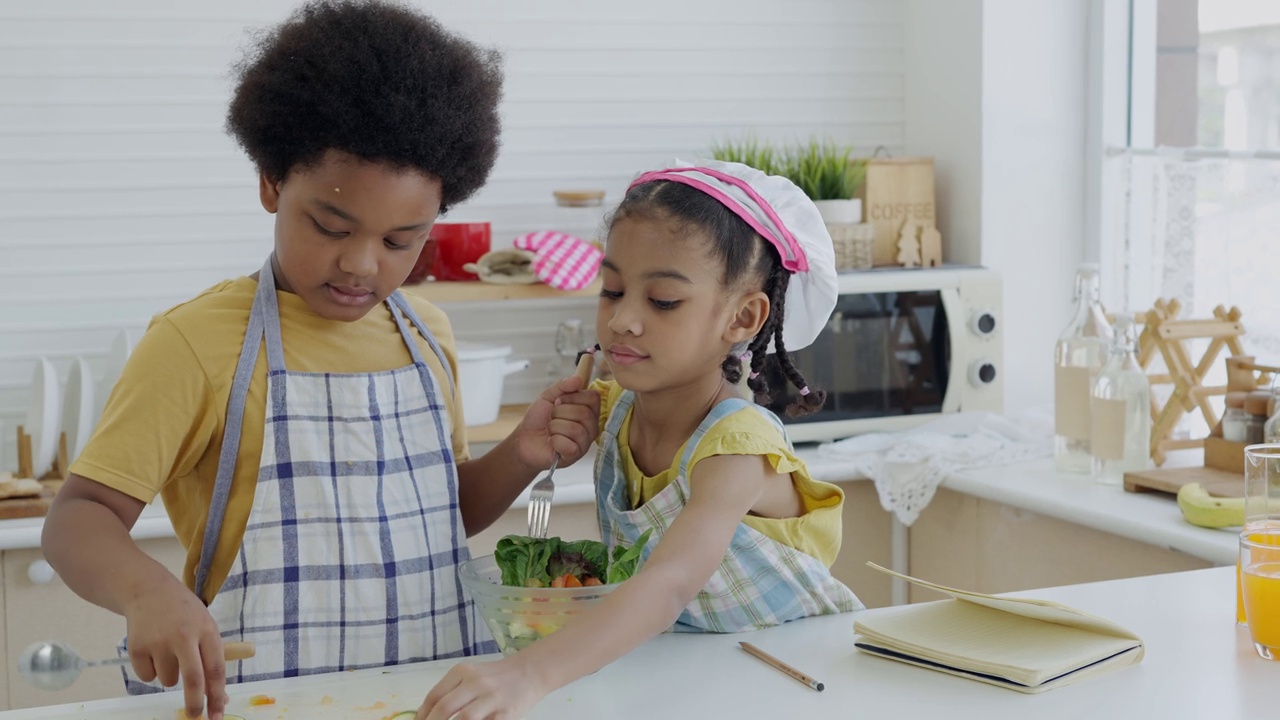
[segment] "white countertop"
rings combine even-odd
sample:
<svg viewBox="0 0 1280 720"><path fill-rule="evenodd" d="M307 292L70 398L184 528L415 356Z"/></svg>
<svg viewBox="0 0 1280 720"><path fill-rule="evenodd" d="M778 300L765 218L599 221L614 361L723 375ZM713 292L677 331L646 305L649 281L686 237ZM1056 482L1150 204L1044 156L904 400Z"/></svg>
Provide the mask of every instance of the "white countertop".
<svg viewBox="0 0 1280 720"><path fill-rule="evenodd" d="M1238 531L1199 528L1184 521L1173 496L1155 493L1128 493L1117 487L1098 484L1085 475L1057 473L1050 459L960 471L945 478L941 487L1184 553L1221 565L1236 564ZM593 471L594 453L590 453L575 464L556 470L554 504L594 503ZM815 448L802 448L798 453L816 479L831 482L846 482L867 480L849 468L850 464L819 455ZM0 521L0 550L38 547L43 518ZM173 537L173 529L162 506L158 502L145 508L131 534L137 539ZM517 498L512 507L527 507L528 489Z"/></svg>
<svg viewBox="0 0 1280 720"><path fill-rule="evenodd" d="M1234 570L1213 569L1015 593L1064 603L1119 623L1142 637L1147 647L1143 663L1037 695L1024 694L863 654L853 647L852 614L809 619L754 633L731 635L663 634L608 667L548 696L527 716L531 719L718 718L734 719L943 717L966 720L1020 717L1053 719L1104 718L1260 718L1276 716L1275 688L1280 686L1280 665L1257 658L1245 629L1234 625ZM233 686L229 711L251 718L299 717L309 720L377 720L396 710L413 708L455 660ZM5 720L65 719L70 720L171 720L182 701L173 693L0 713ZM739 640L747 640L826 684L825 692L815 692L737 649ZM246 708L249 696L263 692L278 700L273 706Z"/></svg>
<svg viewBox="0 0 1280 720"><path fill-rule="evenodd" d="M945 488L1120 536L1185 553L1221 565L1235 565L1238 551L1238 531L1200 528L1183 520L1174 496L1157 493L1129 493L1119 487L1099 484L1086 475L1056 472L1051 458L1029 462L960 471L946 477L941 484ZM555 473L556 488L555 503L593 502L592 469L595 454L590 454L578 462ZM797 454L806 464L815 479L830 482L862 481L868 479L850 469L851 464L820 455L816 448L803 448ZM519 507L527 506L527 490L515 504Z"/></svg>
<svg viewBox="0 0 1280 720"><path fill-rule="evenodd" d="M24 549L39 547L44 521L44 517L35 517L0 521L0 550ZM131 532L131 536L136 540L170 537L175 535L172 525L162 504L158 501L145 507Z"/></svg>

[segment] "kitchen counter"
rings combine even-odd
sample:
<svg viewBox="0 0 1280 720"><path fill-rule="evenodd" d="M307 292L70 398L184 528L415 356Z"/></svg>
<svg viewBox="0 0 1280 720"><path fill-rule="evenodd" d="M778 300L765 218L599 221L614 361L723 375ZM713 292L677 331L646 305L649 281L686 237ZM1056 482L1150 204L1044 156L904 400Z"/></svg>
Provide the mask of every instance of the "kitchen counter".
<svg viewBox="0 0 1280 720"><path fill-rule="evenodd" d="M1051 459L959 471L944 478L941 487L1138 541L1174 550L1221 565L1235 564L1238 532L1197 527L1184 521L1173 496L1156 493L1129 493L1119 487L1097 484L1089 476L1056 472ZM573 465L556 471L556 504L595 502L592 481L593 453ZM820 455L815 448L803 448L796 453L806 463L814 479L830 482L854 482L868 479L851 470L848 463ZM515 507L527 507L527 490L516 502Z"/></svg>
<svg viewBox="0 0 1280 720"><path fill-rule="evenodd" d="M1038 695L1024 694L863 654L853 648L852 614L812 618L753 633L733 635L666 634L653 639L611 665L548 696L527 717L563 720L610 718L698 718L927 717L933 714L958 720L988 720L1007 717L1067 718L1093 717L1258 718L1275 716L1274 689L1280 682L1280 665L1257 658L1245 629L1234 625L1234 571L1226 567L1064 587L1014 594L1057 601L1115 621L1136 633L1148 646L1143 663ZM309 720L375 720L417 705L425 693L456 661L440 662L232 686L230 711L251 718L300 717ZM182 701L172 693L0 713L5 720L63 719L68 720L171 720ZM739 650L740 640L747 640L826 684L825 692L815 692ZM248 697L259 692L276 698L275 706L247 707ZM867 613L895 612L889 607Z"/></svg>
<svg viewBox="0 0 1280 720"><path fill-rule="evenodd" d="M1185 523L1173 497L1154 493L1132 493L1093 482L1088 476L1057 473L1050 459L960 471L945 478L941 487L1149 544L1171 549L1221 565L1235 564L1237 552L1237 532L1202 528ZM555 471L556 488L554 505L594 503L592 476L594 452L572 465ZM0 550L38 547L43 522L41 518L0 521ZM867 480L850 469L850 464L818 455L816 448L803 448L798 452L816 479L831 482L850 482ZM173 537L173 529L162 506L158 502L145 508L131 535L137 539ZM528 505L527 488L512 506L520 509Z"/></svg>
<svg viewBox="0 0 1280 720"><path fill-rule="evenodd" d="M44 521L44 517L35 517L0 521L0 551L18 549L39 548ZM162 504L158 501L145 507L131 532L131 536L136 540L143 540L159 538L173 538L175 534L172 525Z"/></svg>

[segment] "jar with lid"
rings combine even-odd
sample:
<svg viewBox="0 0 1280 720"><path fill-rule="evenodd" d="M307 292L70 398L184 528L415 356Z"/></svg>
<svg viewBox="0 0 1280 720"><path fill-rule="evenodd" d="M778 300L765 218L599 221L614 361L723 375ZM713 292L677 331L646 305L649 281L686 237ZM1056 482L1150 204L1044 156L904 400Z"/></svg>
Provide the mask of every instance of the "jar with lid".
<svg viewBox="0 0 1280 720"><path fill-rule="evenodd" d="M562 189L553 191L556 207L554 216L555 230L592 242L599 244L603 228L605 191L594 189Z"/></svg>
<svg viewBox="0 0 1280 720"><path fill-rule="evenodd" d="M1225 411L1221 422L1223 439L1232 442L1246 442L1248 421L1248 417L1244 407L1248 392L1235 391L1226 393L1225 400Z"/></svg>
<svg viewBox="0 0 1280 720"><path fill-rule="evenodd" d="M1277 400L1277 393L1280 393L1280 373L1273 373L1271 387L1271 402L1269 408L1269 418L1264 425L1263 434L1263 443L1280 443L1280 404Z"/></svg>
<svg viewBox="0 0 1280 720"><path fill-rule="evenodd" d="M1246 415L1246 429L1244 442L1248 444L1257 444L1264 442L1265 430L1265 425L1269 417L1270 402L1271 398L1269 391L1263 390L1255 390L1247 394L1243 408Z"/></svg>

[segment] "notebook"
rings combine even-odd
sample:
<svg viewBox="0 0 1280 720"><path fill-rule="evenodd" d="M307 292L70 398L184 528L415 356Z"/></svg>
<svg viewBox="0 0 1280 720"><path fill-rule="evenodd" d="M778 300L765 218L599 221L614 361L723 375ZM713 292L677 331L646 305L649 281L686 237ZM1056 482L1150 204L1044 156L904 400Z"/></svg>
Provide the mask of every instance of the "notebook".
<svg viewBox="0 0 1280 720"><path fill-rule="evenodd" d="M867 653L1027 693L1037 693L1140 662L1145 652L1143 641L1129 631L1109 621L1051 601L998 597L944 587L900 574L868 562L871 567L923 587L949 594L951 599L912 605L874 613L864 613L855 621L856 647Z"/></svg>

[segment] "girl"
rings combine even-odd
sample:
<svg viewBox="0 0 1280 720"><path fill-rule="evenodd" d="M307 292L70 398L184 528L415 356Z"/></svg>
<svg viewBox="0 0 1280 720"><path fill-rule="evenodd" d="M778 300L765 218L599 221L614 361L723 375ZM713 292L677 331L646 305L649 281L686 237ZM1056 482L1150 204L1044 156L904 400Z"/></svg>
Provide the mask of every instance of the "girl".
<svg viewBox="0 0 1280 720"><path fill-rule="evenodd" d="M820 408L825 394L807 385L786 352L810 344L835 308L836 284L832 244L816 208L792 182L736 164L710 162L644 174L634 183L610 221L597 323L598 342L616 382L594 384L602 399L602 425L596 469L597 510L602 534L607 541L633 543L646 528L654 531L642 570L569 626L512 656L490 664L456 666L428 693L417 718L444 720L463 710L468 719L520 717L545 694L598 669L664 630L715 632L747 631L809 616L861 609L856 596L828 572L840 547L842 492L834 486L814 481L792 451L779 420L768 411L739 397L737 386L747 361L748 384L760 403L770 398L761 368L769 351L801 396L792 414Z"/></svg>
<svg viewBox="0 0 1280 720"><path fill-rule="evenodd" d="M457 566L468 557L465 538L491 524L557 452L568 463L583 455L597 430L598 398L570 378L535 401L520 429L484 457L470 461L454 374L456 357L449 323L437 307L397 290L410 272L438 215L483 186L498 151L499 60L401 4L337 1L309 3L260 42L240 68L227 126L257 166L261 204L275 219L274 250L257 274L230 280L154 318L110 396L101 422L47 515L42 542L47 559L78 595L126 617L131 693L183 682L187 715L222 717L226 683L478 654L496 649L457 578ZM140 512L159 493L188 556L181 581L137 548L129 533ZM222 659L222 639L255 642L256 657L227 666Z"/></svg>

